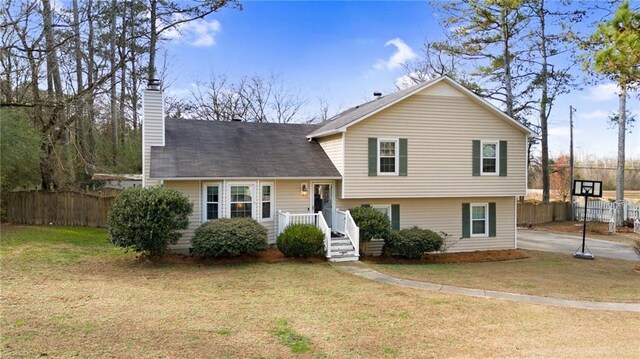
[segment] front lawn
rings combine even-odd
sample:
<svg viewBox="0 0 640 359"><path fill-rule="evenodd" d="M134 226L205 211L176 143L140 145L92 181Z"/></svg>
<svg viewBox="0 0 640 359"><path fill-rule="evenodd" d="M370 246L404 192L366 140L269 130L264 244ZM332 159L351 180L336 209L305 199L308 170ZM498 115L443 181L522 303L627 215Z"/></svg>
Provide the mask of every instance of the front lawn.
<svg viewBox="0 0 640 359"><path fill-rule="evenodd" d="M135 358L183 357L190 358L271 358L298 357L302 358L459 357L576 357L634 357L640 344L640 314L575 310L453 295L390 286L346 274L326 263L301 263L297 262L218 265L189 261L171 261L160 266L137 262L133 253L124 253L108 244L104 230L52 227L19 227L3 226L0 256L2 266L0 357L102 357Z"/></svg>
<svg viewBox="0 0 640 359"><path fill-rule="evenodd" d="M640 273L636 269L637 262L611 259L600 257L593 261L576 259L568 254L560 254L536 251L526 251L530 257L516 260L480 263L428 264L380 264L369 261L365 262L376 270L394 276L428 282L473 288L572 299L626 302L640 302Z"/></svg>

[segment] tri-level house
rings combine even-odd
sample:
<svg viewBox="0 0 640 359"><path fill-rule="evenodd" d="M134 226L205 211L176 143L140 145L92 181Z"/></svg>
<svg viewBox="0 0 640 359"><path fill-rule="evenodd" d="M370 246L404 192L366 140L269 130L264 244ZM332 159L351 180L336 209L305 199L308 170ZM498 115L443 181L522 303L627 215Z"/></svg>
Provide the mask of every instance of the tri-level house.
<svg viewBox="0 0 640 359"><path fill-rule="evenodd" d="M440 77L346 110L323 124L291 124L253 123L237 121L217 122L164 118L162 93L154 83L144 92L143 155L143 186L162 185L180 190L195 204L189 227L173 250L186 251L190 249L194 230L205 221L226 217L253 217L268 229L269 241L273 243L278 233L291 223L311 223L325 231L325 255L331 260L357 260L359 251L359 230L347 209L359 206L370 206L388 215L395 230L415 226L447 233L448 251L467 251L516 248L516 197L525 195L527 182L526 149L530 130L448 77Z"/></svg>

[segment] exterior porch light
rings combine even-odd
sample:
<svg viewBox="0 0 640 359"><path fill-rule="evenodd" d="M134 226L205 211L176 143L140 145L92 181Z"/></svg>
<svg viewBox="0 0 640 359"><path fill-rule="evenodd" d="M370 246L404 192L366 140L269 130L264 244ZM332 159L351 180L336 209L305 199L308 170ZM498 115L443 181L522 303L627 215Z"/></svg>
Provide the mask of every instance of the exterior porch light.
<svg viewBox="0 0 640 359"><path fill-rule="evenodd" d="M301 195L303 196L307 196L308 194L308 187L306 183L301 183Z"/></svg>

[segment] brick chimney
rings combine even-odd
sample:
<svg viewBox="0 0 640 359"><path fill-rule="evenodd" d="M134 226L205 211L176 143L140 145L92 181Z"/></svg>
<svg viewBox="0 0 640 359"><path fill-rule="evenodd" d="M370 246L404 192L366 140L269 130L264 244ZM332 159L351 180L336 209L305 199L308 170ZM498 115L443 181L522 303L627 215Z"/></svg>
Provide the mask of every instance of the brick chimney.
<svg viewBox="0 0 640 359"><path fill-rule="evenodd" d="M143 97L142 106L143 110L142 129L142 143L143 157L142 161L143 173L143 187L154 186L160 185L162 181L149 178L150 172L150 158L151 146L165 146L164 107L164 100L159 80L150 79L146 88L143 93Z"/></svg>

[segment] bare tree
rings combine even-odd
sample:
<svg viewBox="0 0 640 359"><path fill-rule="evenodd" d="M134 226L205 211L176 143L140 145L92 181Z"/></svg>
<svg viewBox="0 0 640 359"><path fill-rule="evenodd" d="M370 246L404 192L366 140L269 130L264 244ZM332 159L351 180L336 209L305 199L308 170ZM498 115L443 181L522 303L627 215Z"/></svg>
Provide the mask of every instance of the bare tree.
<svg viewBox="0 0 640 359"><path fill-rule="evenodd" d="M219 76L213 75L208 82L199 82L191 92L190 105L187 109L191 113L188 117L206 120L225 121L236 119L252 122L275 122L279 123L302 122L303 118L301 110L308 101L301 97L298 92L285 85L283 80L278 76L274 75L264 76L257 75L241 77L237 82L230 82L226 76ZM187 111L186 106L181 106L182 114Z"/></svg>

